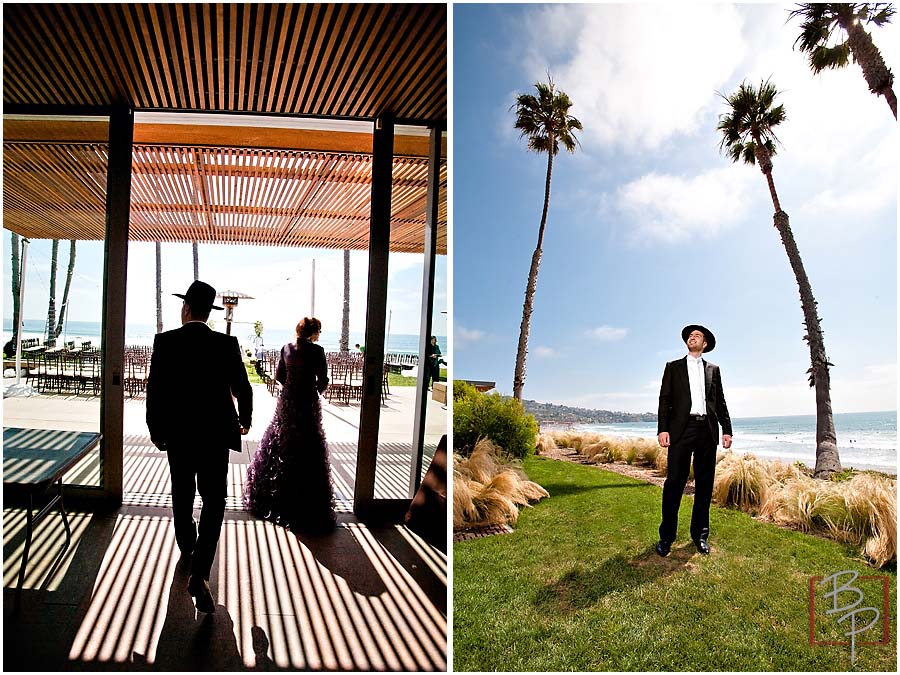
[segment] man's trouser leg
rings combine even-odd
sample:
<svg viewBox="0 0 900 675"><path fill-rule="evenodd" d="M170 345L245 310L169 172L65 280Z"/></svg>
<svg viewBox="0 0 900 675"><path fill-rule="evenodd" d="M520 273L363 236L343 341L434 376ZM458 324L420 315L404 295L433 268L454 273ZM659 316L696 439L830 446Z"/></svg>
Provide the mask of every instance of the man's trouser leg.
<svg viewBox="0 0 900 675"><path fill-rule="evenodd" d="M193 506L196 488L195 481L195 468L186 448L170 448L166 454L170 467L171 489L173 508L173 522L177 545L183 554L190 555L194 551L197 534L196 524L193 519Z"/></svg>
<svg viewBox="0 0 900 675"><path fill-rule="evenodd" d="M669 447L667 461L667 477L663 488L662 511L662 520L659 530L659 536L662 541L673 542L677 534L678 514L685 487L689 477L691 457L692 452L702 444L706 445L705 438L709 436L706 421L700 422L690 420L686 427L680 439Z"/></svg>
<svg viewBox="0 0 900 675"><path fill-rule="evenodd" d="M199 524L197 542L192 563L191 574L201 576L208 581L224 519L227 484L229 449L206 450L204 459L197 467L197 487L202 500L202 507Z"/></svg>
<svg viewBox="0 0 900 675"><path fill-rule="evenodd" d="M714 482L714 477L716 462L716 446L707 430L705 442L699 444L694 453L694 469L695 491L690 530L693 541L708 540L709 530L709 512Z"/></svg>

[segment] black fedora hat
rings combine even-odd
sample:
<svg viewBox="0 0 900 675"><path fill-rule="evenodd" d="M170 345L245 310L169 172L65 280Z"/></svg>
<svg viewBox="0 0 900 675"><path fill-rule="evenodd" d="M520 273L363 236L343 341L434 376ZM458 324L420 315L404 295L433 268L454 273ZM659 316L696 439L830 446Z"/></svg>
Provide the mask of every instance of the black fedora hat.
<svg viewBox="0 0 900 675"><path fill-rule="evenodd" d="M216 294L215 289L210 285L196 279L190 286L185 294L172 294L175 296L183 299L192 309L202 310L209 308L218 310L222 310L225 308L213 304Z"/></svg>
<svg viewBox="0 0 900 675"><path fill-rule="evenodd" d="M715 348L716 342L715 336L713 334L710 330L701 325L689 325L682 329L682 340L686 343L691 332L698 330L704 334L707 345L703 352L705 353L711 352Z"/></svg>

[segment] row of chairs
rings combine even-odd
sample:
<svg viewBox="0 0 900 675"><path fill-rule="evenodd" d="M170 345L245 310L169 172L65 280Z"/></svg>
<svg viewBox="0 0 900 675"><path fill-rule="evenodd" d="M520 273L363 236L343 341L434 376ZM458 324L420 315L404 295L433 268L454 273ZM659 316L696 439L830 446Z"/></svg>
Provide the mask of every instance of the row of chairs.
<svg viewBox="0 0 900 675"><path fill-rule="evenodd" d="M52 349L48 350L44 349L31 351L26 355L26 383L31 384L41 393L60 393L69 392L80 394L89 391L94 395L99 394L101 383L101 357L100 350L89 348L80 350Z"/></svg>
<svg viewBox="0 0 900 675"><path fill-rule="evenodd" d="M364 367L364 357L360 354L343 354L339 352L328 354L329 380L329 386L325 393L330 403L335 398L348 405L353 401L361 401L363 389ZM390 363L384 363L382 371L381 394L382 405L386 402L386 397L390 395L389 384Z"/></svg>
<svg viewBox="0 0 900 675"><path fill-rule="evenodd" d="M364 356L360 354L347 354L340 352L327 352L326 358L330 383L324 394L329 402L336 400L348 405L353 401L362 401ZM281 350L261 350L257 356L256 371L267 385L270 394L277 395L281 387L274 377ZM390 395L388 377L391 365L384 363L381 393L383 404L386 396Z"/></svg>
<svg viewBox="0 0 900 675"><path fill-rule="evenodd" d="M124 358L124 364L123 383L125 390L130 397L147 392L146 388L152 354L152 346L129 345L125 347Z"/></svg>
<svg viewBox="0 0 900 675"><path fill-rule="evenodd" d="M80 349L74 349L74 342L69 342L62 348L48 348L31 344L25 355L26 383L33 386L41 393L66 393L99 395L102 381L102 359L100 350L92 346L90 342L83 342ZM127 393L132 397L141 392L145 392L152 348L140 346L126 346L124 357L124 386Z"/></svg>

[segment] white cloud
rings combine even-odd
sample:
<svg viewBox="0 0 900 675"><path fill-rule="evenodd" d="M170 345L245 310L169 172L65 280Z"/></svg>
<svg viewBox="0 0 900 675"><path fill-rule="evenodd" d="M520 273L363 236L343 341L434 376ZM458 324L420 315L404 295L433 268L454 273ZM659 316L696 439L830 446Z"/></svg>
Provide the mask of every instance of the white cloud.
<svg viewBox="0 0 900 675"><path fill-rule="evenodd" d="M560 353L554 349L550 347L544 346L537 346L534 352L537 358L548 359L556 358L560 356Z"/></svg>
<svg viewBox="0 0 900 675"><path fill-rule="evenodd" d="M599 340L612 342L624 339L628 332L628 330L624 328L616 328L604 325L586 331L587 335Z"/></svg>
<svg viewBox="0 0 900 675"><path fill-rule="evenodd" d="M487 335L484 331L477 329L468 329L456 322L453 328L454 332L454 346L457 348L462 348L467 345L481 340Z"/></svg>
<svg viewBox="0 0 900 675"><path fill-rule="evenodd" d="M530 78L544 79L548 68L561 89L567 92L574 102L572 113L584 123L584 147L618 146L653 149L675 134L695 131L699 126L703 112L715 102L715 91L724 85L747 51L742 34L743 17L732 5L692 5L674 4L566 5L543 7L526 15L523 42L530 46L523 63Z"/></svg>
<svg viewBox="0 0 900 675"><path fill-rule="evenodd" d="M753 174L744 167L727 166L714 169L693 177L685 177L651 172L620 187L618 193L618 206L628 219L634 239L676 242L693 236L712 237L739 222L746 212L746 189Z"/></svg>

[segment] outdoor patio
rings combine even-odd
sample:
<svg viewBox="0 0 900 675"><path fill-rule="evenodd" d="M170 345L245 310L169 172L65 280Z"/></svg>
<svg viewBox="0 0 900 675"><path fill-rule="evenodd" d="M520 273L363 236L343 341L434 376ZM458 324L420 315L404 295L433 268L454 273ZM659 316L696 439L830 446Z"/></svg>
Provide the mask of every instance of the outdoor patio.
<svg viewBox="0 0 900 675"><path fill-rule="evenodd" d="M446 557L402 525L374 529L358 521L352 512L359 405L325 404L323 418L331 452L339 516L338 531L325 537L298 536L243 512L239 498L247 465L274 410L275 400L262 385L254 385L254 422L242 453L232 453L226 516L210 583L218 610L212 615L197 614L186 590L187 569L175 545L166 457L151 445L144 423L144 402L141 396L125 400L124 504L113 514L69 513L73 540L63 559L54 565L65 534L60 515L50 515L36 527L19 614L13 614L13 598L24 542L24 509L4 508L4 668L19 670L125 669L198 670L290 669L365 670L446 670ZM394 387L382 410L375 496L389 498L408 497L414 387ZM99 425L99 399L72 395L4 399L4 425L94 431ZM446 427L446 409L429 399L425 467ZM72 471L67 480L86 484L97 476L96 455Z"/></svg>

